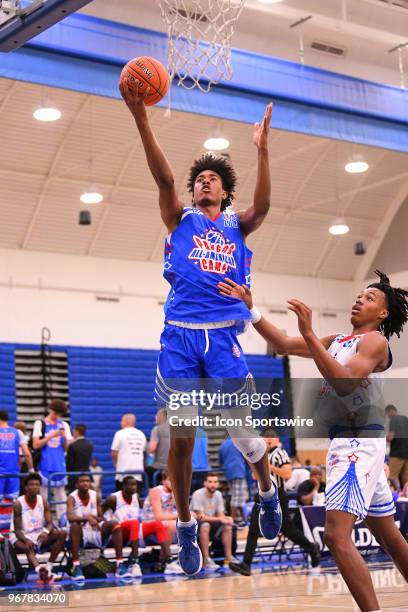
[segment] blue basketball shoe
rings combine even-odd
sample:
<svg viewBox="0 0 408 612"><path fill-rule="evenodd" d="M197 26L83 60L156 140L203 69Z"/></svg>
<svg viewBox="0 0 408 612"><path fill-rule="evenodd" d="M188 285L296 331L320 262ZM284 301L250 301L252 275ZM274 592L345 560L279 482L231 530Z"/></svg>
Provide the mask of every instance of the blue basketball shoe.
<svg viewBox="0 0 408 612"><path fill-rule="evenodd" d="M262 536L267 539L270 540L274 539L280 532L282 523L282 514L278 494L278 490L276 485L272 483L275 488L275 493L272 498L268 499L262 498L261 494L259 495L260 499L259 508L260 506L259 521L259 526Z"/></svg>
<svg viewBox="0 0 408 612"><path fill-rule="evenodd" d="M198 524L196 520L193 525L189 527L180 527L177 521L177 532L179 548L178 555L179 563L185 574L189 576L192 576L200 572L202 568L202 556L201 551L197 542Z"/></svg>

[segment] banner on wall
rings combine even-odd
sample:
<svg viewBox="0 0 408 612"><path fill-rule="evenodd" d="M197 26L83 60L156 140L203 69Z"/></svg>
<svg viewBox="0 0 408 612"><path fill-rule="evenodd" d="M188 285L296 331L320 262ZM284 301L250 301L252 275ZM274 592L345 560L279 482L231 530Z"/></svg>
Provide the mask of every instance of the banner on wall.
<svg viewBox="0 0 408 612"><path fill-rule="evenodd" d="M325 506L304 506L299 508L302 520L302 524L305 536L311 541L317 542L322 552L328 552L328 548L324 543L323 537L325 520ZM380 545L362 520L356 522L352 535L352 538L357 548L363 550L370 550L378 549ZM396 509L395 520L402 534L405 535L408 533L408 499L396 502Z"/></svg>

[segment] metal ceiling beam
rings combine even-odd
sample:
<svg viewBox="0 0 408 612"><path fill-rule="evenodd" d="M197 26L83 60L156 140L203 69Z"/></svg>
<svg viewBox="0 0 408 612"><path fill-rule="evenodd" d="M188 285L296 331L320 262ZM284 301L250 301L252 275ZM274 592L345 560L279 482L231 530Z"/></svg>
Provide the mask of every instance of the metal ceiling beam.
<svg viewBox="0 0 408 612"><path fill-rule="evenodd" d="M346 21L339 17L331 17L318 13L313 13L313 21L309 26L312 30L315 28L323 29L337 35L342 34L351 36L360 39L385 44L397 44L407 42L403 38L390 31L386 31L351 22L350 20ZM247 3L247 7L253 10L274 15L276 17L292 22L299 20L303 18L311 12L306 9L300 9L283 4L263 4L254 0ZM372 10L367 12L367 17L374 14ZM382 8L379 3L375 3L378 8ZM383 8L389 8L385 4ZM402 9L405 15L407 13Z"/></svg>
<svg viewBox="0 0 408 612"><path fill-rule="evenodd" d="M374 164L370 165L370 171L367 175L363 176L363 183L360 187L369 186L369 174L374 172L376 168L382 165L386 158L389 152L385 150L381 150L381 156L380 154ZM343 205L341 216L347 215L347 211L351 208L356 199L360 194L359 192L351 195L347 203Z"/></svg>
<svg viewBox="0 0 408 612"><path fill-rule="evenodd" d="M125 158L118 174L114 185L109 196L110 202L105 204L102 214L99 220L98 226L94 234L86 251L86 255L92 255L98 239L102 231L106 219L112 207L111 201L121 181L127 170L129 164L136 150L141 147L141 140L135 139L134 143L125 154Z"/></svg>
<svg viewBox="0 0 408 612"><path fill-rule="evenodd" d="M53 172L60 158L67 140L70 135L73 126L78 120L89 103L91 98L88 95L83 102L77 113L73 114L73 118L67 127L52 162L47 175L45 178L42 188L26 231L21 246L22 249L26 248L31 237L37 219L43 204L49 184L53 177Z"/></svg>
<svg viewBox="0 0 408 612"><path fill-rule="evenodd" d="M356 271L354 277L354 281L358 282L364 279L369 271L376 256L387 233L396 215L408 196L408 185L404 183L388 210L386 215L383 221L379 227L375 237L368 246L367 251Z"/></svg>
<svg viewBox="0 0 408 612"><path fill-rule="evenodd" d="M338 194L338 200L358 193L363 193L375 188L383 186L404 179L408 177L408 171L391 177L374 182L370 184L366 185ZM336 196L331 196L321 200L306 204L301 206L296 209L298 211L305 211L313 208L319 206L327 204L336 200Z"/></svg>

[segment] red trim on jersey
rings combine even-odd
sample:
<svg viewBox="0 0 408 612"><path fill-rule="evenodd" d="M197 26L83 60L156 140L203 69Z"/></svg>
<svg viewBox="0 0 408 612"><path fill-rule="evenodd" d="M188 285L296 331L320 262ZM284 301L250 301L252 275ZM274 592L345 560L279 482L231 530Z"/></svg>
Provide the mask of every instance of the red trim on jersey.
<svg viewBox="0 0 408 612"><path fill-rule="evenodd" d="M338 343L342 343L347 341L353 338L358 338L368 333L372 333L372 331L369 331L367 332L362 332L364 333L354 335L354 334L347 336L338 341L340 342ZM382 333L377 330L373 330L373 331L377 331L379 333Z"/></svg>
<svg viewBox="0 0 408 612"><path fill-rule="evenodd" d="M120 491L122 498L123 502L127 504L128 505L132 505L133 499L133 494L131 497L130 501L128 502L124 496L123 491Z"/></svg>
<svg viewBox="0 0 408 612"><path fill-rule="evenodd" d="M26 494L25 496L24 495L25 499L25 500L28 506L33 510L36 508L37 502L37 495L34 503L33 505L31 504L27 498Z"/></svg>
<svg viewBox="0 0 408 612"><path fill-rule="evenodd" d="M345 337L340 340L339 339L339 343L343 343L351 339L356 338L361 336L359 335L350 335Z"/></svg>
<svg viewBox="0 0 408 612"><path fill-rule="evenodd" d="M80 501L83 506L87 506L89 504L91 497L89 493L88 491L87 499L86 503L81 497L78 491L78 497Z"/></svg>
<svg viewBox="0 0 408 612"><path fill-rule="evenodd" d="M212 221L217 221L220 217L222 215L222 211L220 211Z"/></svg>

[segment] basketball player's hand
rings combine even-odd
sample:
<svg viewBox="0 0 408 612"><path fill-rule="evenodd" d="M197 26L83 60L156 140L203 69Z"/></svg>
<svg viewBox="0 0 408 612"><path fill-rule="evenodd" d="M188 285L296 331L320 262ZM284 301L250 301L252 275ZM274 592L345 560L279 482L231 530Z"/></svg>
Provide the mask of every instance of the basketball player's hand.
<svg viewBox="0 0 408 612"><path fill-rule="evenodd" d="M253 138L254 143L258 149L267 149L268 145L268 137L272 114L273 105L271 103L267 105L263 119L260 123L255 123Z"/></svg>
<svg viewBox="0 0 408 612"><path fill-rule="evenodd" d="M148 86L142 95L139 91L139 82L136 78L131 87L127 79L122 79L119 85L120 92L124 100L135 119L140 118L147 117L146 107L144 103L144 99L150 93L150 89Z"/></svg>
<svg viewBox="0 0 408 612"><path fill-rule="evenodd" d="M312 320L312 310L302 302L296 299L292 299L287 301L288 305L289 303L288 309L296 314L298 318L298 328L300 332L303 337L313 335Z"/></svg>
<svg viewBox="0 0 408 612"><path fill-rule="evenodd" d="M229 516L225 516L219 521L222 523L228 525L232 525L233 523L233 518Z"/></svg>
<svg viewBox="0 0 408 612"><path fill-rule="evenodd" d="M48 536L48 534L44 532L42 532L38 537L37 542L41 544L44 543Z"/></svg>
<svg viewBox="0 0 408 612"><path fill-rule="evenodd" d="M242 300L250 310L253 306L253 301L252 294L250 290L245 284L241 285L237 284L233 280L228 278L224 278L224 281L219 282L217 286L220 293L224 296Z"/></svg>
<svg viewBox="0 0 408 612"><path fill-rule="evenodd" d="M93 529L97 529L99 526L98 520L93 516L91 515L89 515L88 520L89 523Z"/></svg>

